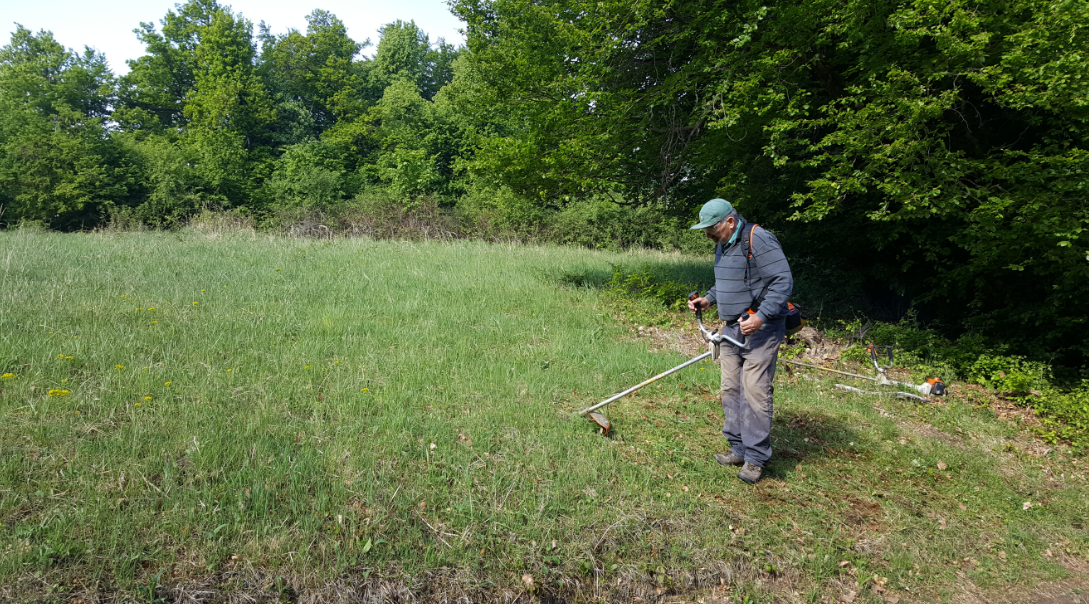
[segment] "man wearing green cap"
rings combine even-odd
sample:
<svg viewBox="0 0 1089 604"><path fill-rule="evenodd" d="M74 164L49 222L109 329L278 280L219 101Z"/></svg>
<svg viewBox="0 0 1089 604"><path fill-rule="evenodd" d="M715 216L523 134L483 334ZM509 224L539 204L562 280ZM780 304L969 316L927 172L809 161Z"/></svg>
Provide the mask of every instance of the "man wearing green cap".
<svg viewBox="0 0 1089 604"><path fill-rule="evenodd" d="M723 332L740 341L744 337L748 337L748 346L743 348L723 343L720 349L721 381L721 399L725 419L723 433L732 447L729 452L713 456L722 465L743 466L737 477L750 484L758 481L771 457L770 434L773 411L773 381L778 349L784 337L787 300L792 293L793 279L781 246L775 236L757 225L750 224L724 199L712 199L703 206L699 214L700 220L692 229L703 229L707 237L715 242L715 284L705 296L689 301L690 311L704 310L716 304L720 320L725 322Z"/></svg>

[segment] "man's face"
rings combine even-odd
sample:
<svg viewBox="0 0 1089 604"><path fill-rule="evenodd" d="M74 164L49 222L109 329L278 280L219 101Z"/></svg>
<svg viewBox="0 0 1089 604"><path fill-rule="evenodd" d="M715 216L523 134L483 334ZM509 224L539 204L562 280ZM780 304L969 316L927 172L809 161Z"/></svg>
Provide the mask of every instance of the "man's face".
<svg viewBox="0 0 1089 604"><path fill-rule="evenodd" d="M734 217L729 217L712 226L704 229L706 236L717 243L724 241L728 241L737 225L737 221Z"/></svg>

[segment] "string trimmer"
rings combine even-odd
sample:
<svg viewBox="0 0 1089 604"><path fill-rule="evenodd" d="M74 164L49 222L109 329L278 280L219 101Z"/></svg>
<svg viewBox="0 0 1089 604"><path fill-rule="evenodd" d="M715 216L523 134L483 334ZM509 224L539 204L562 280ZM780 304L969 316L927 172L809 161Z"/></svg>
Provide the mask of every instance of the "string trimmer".
<svg viewBox="0 0 1089 604"><path fill-rule="evenodd" d="M890 379L887 374L887 370L893 366L893 346L887 346L879 347L871 343L866 348L876 372L876 377L866 376L790 360L783 360L788 364L816 369L848 376L854 378L873 381L880 385L886 386L890 385L903 386L913 389L925 395L945 395L945 384L941 379L936 377L927 379L924 383L918 385ZM838 384L836 386L849 390L853 390L849 387ZM872 392L868 392L852 389L856 391L871 394L879 394ZM887 362L881 360L882 355L887 357ZM927 400L915 395L907 396ZM884 354L880 353L883 349Z"/></svg>
<svg viewBox="0 0 1089 604"><path fill-rule="evenodd" d="M612 425L603 413L598 413L597 410L641 389L667 376L707 358L715 360L719 359L719 347L724 341L741 348L749 348L749 337L745 336L739 341L717 329L710 331L702 324L702 310L695 310L699 330L707 343L708 351L681 364L646 380L609 398L579 412L579 416L589 416L589 419L597 424L607 433ZM692 299L696 296L695 292L688 297Z"/></svg>

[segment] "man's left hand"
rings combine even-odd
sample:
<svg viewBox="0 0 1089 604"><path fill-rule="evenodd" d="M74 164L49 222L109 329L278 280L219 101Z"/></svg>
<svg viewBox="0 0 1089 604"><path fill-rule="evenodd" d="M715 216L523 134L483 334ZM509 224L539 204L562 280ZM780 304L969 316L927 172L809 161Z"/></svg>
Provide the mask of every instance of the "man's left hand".
<svg viewBox="0 0 1089 604"><path fill-rule="evenodd" d="M751 334L760 329L763 323L759 316L752 314L747 317L747 319L739 322L741 333L746 336Z"/></svg>

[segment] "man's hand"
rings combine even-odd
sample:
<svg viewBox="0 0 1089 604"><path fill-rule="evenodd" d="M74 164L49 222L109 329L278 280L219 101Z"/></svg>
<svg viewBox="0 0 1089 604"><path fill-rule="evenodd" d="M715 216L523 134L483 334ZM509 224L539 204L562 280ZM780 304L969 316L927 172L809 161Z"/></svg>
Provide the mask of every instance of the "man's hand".
<svg viewBox="0 0 1089 604"><path fill-rule="evenodd" d="M688 301L688 307L692 312L696 312L698 310L707 310L710 306L710 302L704 297L699 297Z"/></svg>
<svg viewBox="0 0 1089 604"><path fill-rule="evenodd" d="M746 316L749 318L739 321L740 330L743 335L747 336L760 329L763 323L759 316L752 314L749 315L743 315L743 319Z"/></svg>

